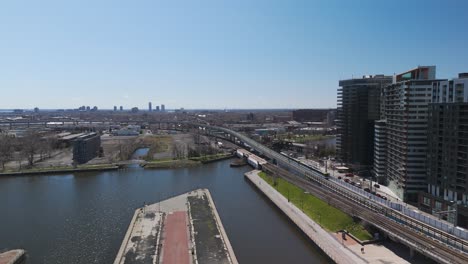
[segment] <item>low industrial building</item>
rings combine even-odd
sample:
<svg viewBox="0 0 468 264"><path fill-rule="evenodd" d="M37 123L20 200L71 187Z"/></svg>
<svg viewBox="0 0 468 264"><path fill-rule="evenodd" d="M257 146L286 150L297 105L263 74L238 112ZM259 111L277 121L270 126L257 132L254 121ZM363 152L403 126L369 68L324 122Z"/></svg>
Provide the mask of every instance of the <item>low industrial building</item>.
<svg viewBox="0 0 468 264"><path fill-rule="evenodd" d="M73 161L78 164L82 164L87 162L92 159L98 156L100 151L101 145L101 140L99 134L93 132L93 133L84 134L76 138L73 143Z"/></svg>

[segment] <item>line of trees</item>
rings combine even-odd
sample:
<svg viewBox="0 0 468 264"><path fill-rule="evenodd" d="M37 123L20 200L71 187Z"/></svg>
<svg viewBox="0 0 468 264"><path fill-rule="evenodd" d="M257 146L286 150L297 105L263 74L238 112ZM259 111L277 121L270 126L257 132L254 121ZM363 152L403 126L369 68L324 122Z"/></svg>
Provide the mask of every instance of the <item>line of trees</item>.
<svg viewBox="0 0 468 264"><path fill-rule="evenodd" d="M57 140L52 137L43 137L43 135L37 131L29 130L21 137L16 137L6 134L0 134L0 162L2 170L5 170L6 163L13 161L18 162L20 169L22 161L26 160L29 167L33 166L36 161L41 160L47 157L51 157L53 151L57 146Z"/></svg>

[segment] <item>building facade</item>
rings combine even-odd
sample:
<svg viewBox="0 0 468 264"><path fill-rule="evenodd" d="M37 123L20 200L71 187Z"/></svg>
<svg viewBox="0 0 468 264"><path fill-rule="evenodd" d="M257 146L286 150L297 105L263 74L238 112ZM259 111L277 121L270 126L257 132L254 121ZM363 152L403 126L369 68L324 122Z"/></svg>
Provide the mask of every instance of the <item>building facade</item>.
<svg viewBox="0 0 468 264"><path fill-rule="evenodd" d="M73 145L73 161L78 164L83 164L96 157L99 155L101 144L101 140L99 134L95 133L89 133L79 137L74 140Z"/></svg>
<svg viewBox="0 0 468 264"><path fill-rule="evenodd" d="M434 82L432 91L433 101L429 108L428 119L428 140L427 163L427 193L421 192L418 202L420 208L425 211L430 213L437 214L441 211L453 211L453 213L445 213L440 216L463 227L468 227L468 134L468 74L460 74L458 79L447 81ZM455 218L455 210L459 212Z"/></svg>
<svg viewBox="0 0 468 264"><path fill-rule="evenodd" d="M386 178L387 154L387 140L386 121L384 118L383 120L379 120L375 122L374 142L374 154L373 167L372 171L376 181L380 183L387 184Z"/></svg>
<svg viewBox="0 0 468 264"><path fill-rule="evenodd" d="M374 148L373 144L374 132L374 122L380 118L380 97L383 87L392 82L392 76L377 75L373 76L363 76L363 78L357 79L342 80L339 82L336 123L337 129L337 141L336 143L337 153L340 160L357 169L364 169L372 167Z"/></svg>
<svg viewBox="0 0 468 264"><path fill-rule="evenodd" d="M399 74L395 76L392 84L385 87L383 94L384 102L384 114L386 121L386 144L387 150L386 157L387 163L385 176L389 186L402 200L417 203L418 192L425 190L427 186L426 171L427 137L427 115L429 105L432 100L432 88L434 82L441 81L435 79L435 66L421 66L409 71Z"/></svg>

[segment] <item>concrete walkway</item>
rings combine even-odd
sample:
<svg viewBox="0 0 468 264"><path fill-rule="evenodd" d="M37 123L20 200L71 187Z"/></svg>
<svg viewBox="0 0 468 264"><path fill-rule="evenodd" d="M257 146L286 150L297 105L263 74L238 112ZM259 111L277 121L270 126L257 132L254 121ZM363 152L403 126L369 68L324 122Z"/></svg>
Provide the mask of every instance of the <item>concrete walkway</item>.
<svg viewBox="0 0 468 264"><path fill-rule="evenodd" d="M287 201L287 199L259 176L258 177L259 170L255 170L244 174L254 184L271 200L315 243L333 260L337 263L396 263L400 264L407 263L425 263L425 259L423 258L409 260L409 250L403 246L404 249L397 249L398 255L392 250L381 244L370 244L363 246L349 236L346 236L346 240L342 240L341 233L329 233L312 220L298 208L293 204ZM361 252L361 248L364 248L364 252ZM401 250L407 250L402 253Z"/></svg>
<svg viewBox="0 0 468 264"><path fill-rule="evenodd" d="M245 174L246 177L254 184L282 211L320 248L336 263L343 264L366 263L366 261L350 251L340 244L340 242L332 237L329 233L312 220L299 209L291 203L282 195L278 192L260 177L257 174L261 171L255 170Z"/></svg>

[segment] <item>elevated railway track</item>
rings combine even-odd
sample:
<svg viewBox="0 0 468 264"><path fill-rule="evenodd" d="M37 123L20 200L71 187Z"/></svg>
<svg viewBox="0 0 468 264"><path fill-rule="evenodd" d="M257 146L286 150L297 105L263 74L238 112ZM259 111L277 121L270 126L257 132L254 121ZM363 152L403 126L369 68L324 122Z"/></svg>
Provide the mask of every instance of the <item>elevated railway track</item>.
<svg viewBox="0 0 468 264"><path fill-rule="evenodd" d="M319 197L325 199L330 196L335 200L340 203L340 208L359 217L383 230L388 230L393 237L397 237L402 243L419 252L429 256L439 262L446 263L468 263L468 241L404 214L398 210L381 204L361 193L357 193L331 180L328 180L322 172L298 162L293 159L286 157L239 133L226 128L206 125L197 125L212 130L220 131L225 133L229 139L237 143L242 142L245 147L253 149L261 155L268 158L275 166L268 164L263 166L272 170L280 170L288 172L286 177L294 183L309 188L320 186L320 189L315 188L316 192L320 192Z"/></svg>
<svg viewBox="0 0 468 264"><path fill-rule="evenodd" d="M468 255L464 252L426 235L425 232L436 232L436 230L427 230L423 223L416 223L411 227L397 220L408 216L403 215L395 215L387 210L375 207L370 203L363 201L355 201L355 198L346 193L340 193L331 188L326 182L315 181L299 177L284 169L271 164L265 164L262 169L275 176L280 177L295 185L300 187L321 199L340 209L348 214L361 219L372 224L394 239L427 256L440 263L468 263Z"/></svg>

